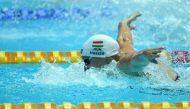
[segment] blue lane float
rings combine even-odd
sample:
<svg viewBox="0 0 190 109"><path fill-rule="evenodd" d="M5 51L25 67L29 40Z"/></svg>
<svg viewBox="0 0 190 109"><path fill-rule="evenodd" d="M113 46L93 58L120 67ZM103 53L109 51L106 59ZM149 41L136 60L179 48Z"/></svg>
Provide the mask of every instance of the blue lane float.
<svg viewBox="0 0 190 109"><path fill-rule="evenodd" d="M8 19L13 19L14 17L15 10L7 8L3 8L0 12L1 16L0 14L1 17L0 18L5 19L5 20Z"/></svg>
<svg viewBox="0 0 190 109"><path fill-rule="evenodd" d="M111 10L110 12L111 9L109 7L105 6L101 9L101 16L106 17L108 17L112 15Z"/></svg>
<svg viewBox="0 0 190 109"><path fill-rule="evenodd" d="M79 15L85 18L86 17L90 14L89 11L83 10L78 8L74 8L73 7L72 12L74 15Z"/></svg>
<svg viewBox="0 0 190 109"><path fill-rule="evenodd" d="M7 20L16 19L20 20L24 19L28 20L47 19L63 19L67 18L71 16L76 16L76 15L84 18L88 17L90 14L91 13L87 10L82 9L78 8L73 8L70 10L58 8L52 8L48 9L42 8L36 9L30 10L32 9L17 9L7 8L4 8L0 9L0 20Z"/></svg>

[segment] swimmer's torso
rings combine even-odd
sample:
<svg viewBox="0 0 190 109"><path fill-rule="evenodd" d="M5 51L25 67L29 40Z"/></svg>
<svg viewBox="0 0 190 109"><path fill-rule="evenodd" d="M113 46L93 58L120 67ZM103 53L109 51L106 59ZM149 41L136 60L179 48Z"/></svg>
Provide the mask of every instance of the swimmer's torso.
<svg viewBox="0 0 190 109"><path fill-rule="evenodd" d="M149 64L149 60L144 56L142 55L138 55L140 56L137 56L131 60L126 61L122 61L122 60L118 62L117 67L118 65L118 67L123 73L135 76L139 76L143 75L142 72L143 72L143 68Z"/></svg>

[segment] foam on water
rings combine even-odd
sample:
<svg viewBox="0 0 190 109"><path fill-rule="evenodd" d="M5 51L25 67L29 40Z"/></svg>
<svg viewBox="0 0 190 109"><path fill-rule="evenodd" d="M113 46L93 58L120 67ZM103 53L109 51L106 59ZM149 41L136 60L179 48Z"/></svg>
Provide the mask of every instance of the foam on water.
<svg viewBox="0 0 190 109"><path fill-rule="evenodd" d="M113 63L109 65L107 66L106 66L102 69L98 69L92 68L85 72L84 69L84 64L82 63L75 63L71 64L68 68L63 68L57 65L48 63L47 64L46 62L42 64L42 66L39 71L34 74L32 79L23 78L26 82L30 82L40 84L62 85L70 86L71 85L82 85L89 86L106 87L113 86L117 88L118 87L119 87L123 88L128 86L127 81L122 80L124 79L120 74L116 67L114 66L117 64Z"/></svg>
<svg viewBox="0 0 190 109"><path fill-rule="evenodd" d="M81 63L74 63L69 66L70 67L64 68L56 64L46 63L48 62L43 62L41 69L34 73L32 78L28 78L24 77L23 80L26 82L30 82L36 84L60 85L66 86L79 85L83 85L88 87L92 86L101 87L111 87L117 88L138 87L142 87L147 88L145 87L156 88L167 88L177 90L181 89L190 90L190 83L189 85L190 79L190 68L188 67L185 68L184 66L174 67L173 68L180 76L180 80L178 81L174 81L172 80L161 70L159 68L156 64L151 64L151 63L146 67L145 67L143 71L144 73L148 75L144 77L135 77L124 74L117 68L117 64L114 60L113 62L108 65L107 65L102 68L92 68L88 70L85 73L84 68L84 63L80 62ZM170 67L171 67L170 63L169 62L165 60L165 64Z"/></svg>

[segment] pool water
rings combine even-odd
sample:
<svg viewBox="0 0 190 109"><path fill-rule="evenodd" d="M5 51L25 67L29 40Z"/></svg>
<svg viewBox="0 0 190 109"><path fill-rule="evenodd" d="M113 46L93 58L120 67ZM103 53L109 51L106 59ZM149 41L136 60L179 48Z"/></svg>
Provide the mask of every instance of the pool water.
<svg viewBox="0 0 190 109"><path fill-rule="evenodd" d="M145 48L156 47L166 47L169 51L182 50L190 51L189 41L190 43L190 13L189 9L190 1L186 0L156 0L152 1L144 0L130 0L126 1L118 0L104 0L100 1L96 0L91 0L91 3L87 0L73 0L69 1L55 0L48 0L45 2L42 0L34 0L30 3L16 0L2 0L0 3L0 9L13 9L17 10L22 9L26 9L35 11L39 9L65 9L68 16L61 17L57 17L33 19L19 19L15 18L9 19L0 19L0 50L11 51L16 51L20 50L27 51L32 51L39 50L44 51L59 50L64 51L75 50L79 50L84 42L91 36L95 34L106 34L112 36L115 40L117 35L118 22L128 16L134 11L139 10L143 15L134 22L132 23L138 28L133 33L133 42L135 50L141 50ZM0 103L11 102L11 103L30 102L38 103L44 101L60 103L64 101L68 101L76 104L85 101L97 102L104 101L131 101L135 102L148 101L157 102L166 101L173 102L190 100L190 64L172 64L163 59L164 62L175 69L180 76L180 81L175 82L169 79L163 72L159 70L157 66L153 64L148 65L144 70L144 72L149 72L152 76L151 78L139 77L132 77L121 73L116 67L116 62L113 62L101 69L91 69L86 72L83 69L84 63L80 62L76 63L61 64L42 62L42 64L0 64ZM81 14L81 11L76 13L74 9L80 9L88 14Z"/></svg>

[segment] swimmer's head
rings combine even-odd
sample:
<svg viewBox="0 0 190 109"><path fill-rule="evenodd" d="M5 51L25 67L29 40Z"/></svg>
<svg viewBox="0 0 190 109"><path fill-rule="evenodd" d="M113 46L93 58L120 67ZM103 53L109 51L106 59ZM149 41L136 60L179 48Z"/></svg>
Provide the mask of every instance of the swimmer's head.
<svg viewBox="0 0 190 109"><path fill-rule="evenodd" d="M100 67L104 65L108 64L113 60L118 60L118 55L117 55L119 52L119 43L118 45L117 41L110 37L105 35L103 35L99 34L101 35L96 35L89 38L84 44L81 50L81 54L84 61L86 65L86 67Z"/></svg>

